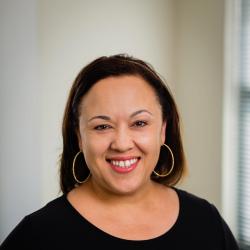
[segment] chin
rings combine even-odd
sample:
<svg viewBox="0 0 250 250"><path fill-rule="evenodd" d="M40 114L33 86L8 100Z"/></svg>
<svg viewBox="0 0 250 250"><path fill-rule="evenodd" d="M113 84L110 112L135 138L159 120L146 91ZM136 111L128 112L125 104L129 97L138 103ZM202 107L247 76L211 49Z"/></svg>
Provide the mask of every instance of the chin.
<svg viewBox="0 0 250 250"><path fill-rule="evenodd" d="M110 186L110 191L116 194L123 195L132 195L139 191L142 185L138 183L132 182L134 183L125 182L124 180L124 183L115 183L111 188Z"/></svg>

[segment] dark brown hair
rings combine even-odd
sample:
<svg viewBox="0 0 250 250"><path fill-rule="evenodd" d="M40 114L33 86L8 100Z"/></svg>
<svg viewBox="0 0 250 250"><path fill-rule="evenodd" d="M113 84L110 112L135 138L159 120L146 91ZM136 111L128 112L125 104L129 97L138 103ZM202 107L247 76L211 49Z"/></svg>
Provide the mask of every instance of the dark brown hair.
<svg viewBox="0 0 250 250"><path fill-rule="evenodd" d="M62 130L63 140L63 149L60 161L60 186L63 193L67 193L74 188L76 182L73 176L72 169L72 165L74 157L79 151L79 146L77 134L79 123L78 119L79 115L78 111L81 100L95 83L102 79L112 76L137 75L143 78L146 82L152 86L157 96L162 109L163 120L167 121L165 143L171 148L174 156L175 162L174 168L170 175L166 177L157 177L152 173L151 178L157 182L167 185L174 185L182 178L185 168L185 160L181 138L179 116L175 102L165 83L156 72L151 65L139 59L122 54L105 57L100 57L90 63L80 71L75 80L70 91L64 114ZM159 173L164 173L168 172L171 165L171 155L165 147L162 147L157 165L155 166L155 170ZM75 168L78 179L83 180L88 176L89 171L83 156L75 163Z"/></svg>

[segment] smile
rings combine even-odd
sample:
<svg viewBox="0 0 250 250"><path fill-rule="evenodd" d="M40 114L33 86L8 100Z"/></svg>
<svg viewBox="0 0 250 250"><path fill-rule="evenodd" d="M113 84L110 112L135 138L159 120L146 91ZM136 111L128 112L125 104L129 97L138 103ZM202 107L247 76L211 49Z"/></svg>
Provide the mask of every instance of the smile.
<svg viewBox="0 0 250 250"><path fill-rule="evenodd" d="M122 173L126 173L130 172L135 169L139 161L139 158L130 158L132 159L120 160L116 159L108 160L112 168L115 172Z"/></svg>
<svg viewBox="0 0 250 250"><path fill-rule="evenodd" d="M123 161L119 161L111 160L111 164L122 168L128 168L138 160L139 159L135 158L134 159Z"/></svg>

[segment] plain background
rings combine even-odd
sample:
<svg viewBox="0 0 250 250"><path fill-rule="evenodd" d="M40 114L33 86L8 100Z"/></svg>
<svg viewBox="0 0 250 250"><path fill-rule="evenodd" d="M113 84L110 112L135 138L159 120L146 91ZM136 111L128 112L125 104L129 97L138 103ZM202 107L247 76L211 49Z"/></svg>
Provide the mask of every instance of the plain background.
<svg viewBox="0 0 250 250"><path fill-rule="evenodd" d="M190 173L180 186L214 203L221 212L222 208L222 132L223 116L224 20L225 4L223 0L107 0L103 1L93 0L0 0L0 171L0 243L25 215L39 208L59 195L58 174L58 160L62 149L61 126L63 112L69 89L76 75L82 67L97 57L119 53L125 53L142 59L152 64L156 70L165 78L173 93L181 114L183 127L183 137Z"/></svg>

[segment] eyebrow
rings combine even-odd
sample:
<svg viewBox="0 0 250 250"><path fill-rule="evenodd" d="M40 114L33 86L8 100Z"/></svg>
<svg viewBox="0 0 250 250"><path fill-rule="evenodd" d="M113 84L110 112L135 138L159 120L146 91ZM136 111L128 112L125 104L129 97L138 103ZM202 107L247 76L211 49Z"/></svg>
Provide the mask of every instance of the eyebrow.
<svg viewBox="0 0 250 250"><path fill-rule="evenodd" d="M108 121L112 119L108 116L102 115L98 115L96 116L95 116L89 119L88 122L89 122L95 119L102 119Z"/></svg>
<svg viewBox="0 0 250 250"><path fill-rule="evenodd" d="M112 119L108 116L104 115L99 115L95 116L89 119L88 122L89 122L95 119L101 119L106 121L110 121ZM152 116L154 115L149 111L145 109L141 109L143 110L139 110L134 112L130 115L130 119L131 118L137 115L145 112L151 115Z"/></svg>
<svg viewBox="0 0 250 250"><path fill-rule="evenodd" d="M130 115L131 118L137 115L145 112L151 115L152 117L153 115L153 114L147 110L145 109L140 110L136 111Z"/></svg>

